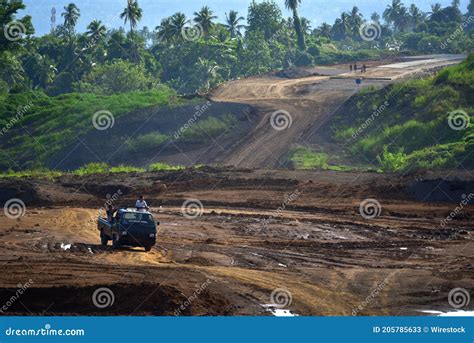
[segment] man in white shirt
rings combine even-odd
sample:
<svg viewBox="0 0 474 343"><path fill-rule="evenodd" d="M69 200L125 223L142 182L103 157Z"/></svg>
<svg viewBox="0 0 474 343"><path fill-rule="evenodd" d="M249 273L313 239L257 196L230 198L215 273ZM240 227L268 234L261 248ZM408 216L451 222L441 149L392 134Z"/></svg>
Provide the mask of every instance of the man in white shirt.
<svg viewBox="0 0 474 343"><path fill-rule="evenodd" d="M149 208L143 196L140 196L138 200L136 202L135 206L139 212L140 211L143 212L148 210Z"/></svg>

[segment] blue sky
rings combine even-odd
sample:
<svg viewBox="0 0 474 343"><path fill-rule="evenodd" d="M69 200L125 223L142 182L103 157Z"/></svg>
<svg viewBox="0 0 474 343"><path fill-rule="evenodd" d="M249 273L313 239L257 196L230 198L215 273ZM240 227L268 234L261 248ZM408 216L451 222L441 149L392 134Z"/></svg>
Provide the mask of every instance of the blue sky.
<svg viewBox="0 0 474 343"><path fill-rule="evenodd" d="M119 27L124 25L119 16L126 4L126 0L23 0L28 8L23 12L32 16L37 36L50 31L51 8L55 7L57 11L56 20L58 24L62 22L61 12L66 4L73 2L81 9L81 17L78 24L78 31L84 31L88 23L95 19L101 20L108 27ZM214 10L220 21L225 20L225 13L232 9L237 10L245 17L251 0L137 0L144 11L144 16L140 26L156 27L160 23L161 19L174 13L180 11L191 17L193 13L204 5L208 5ZM311 20L313 27L319 26L322 22L332 22L344 11L349 11L355 3L367 19L374 10L381 13L392 0L302 0L301 15ZM408 7L412 2L423 10L428 11L432 3L438 2L445 6L450 4L452 0L405 0L404 2ZM461 8L464 13L470 0L461 0ZM284 0L275 1L284 9ZM284 15L289 16L290 12L283 10Z"/></svg>

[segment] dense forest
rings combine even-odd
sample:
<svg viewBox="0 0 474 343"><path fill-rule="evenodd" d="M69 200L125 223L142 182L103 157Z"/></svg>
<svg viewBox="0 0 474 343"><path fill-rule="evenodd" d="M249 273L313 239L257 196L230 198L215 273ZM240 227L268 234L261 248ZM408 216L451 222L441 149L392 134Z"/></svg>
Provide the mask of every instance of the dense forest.
<svg viewBox="0 0 474 343"><path fill-rule="evenodd" d="M205 6L195 12L191 19L179 12L163 20L153 29L146 27L138 29L143 12L137 0L124 1L124 11L120 14L125 28L106 28L99 18L89 23L87 32L77 32L76 27L81 18L80 8L74 2L63 8L61 15L63 23L53 28L49 34L37 37L30 17L17 14L26 7L21 0L0 0L0 46L0 94L24 92L30 90L43 90L49 97L74 92L106 95L134 91L146 91L168 86L180 93L191 93L205 91L223 81L267 72L271 70L316 64L352 61L394 54L427 53L460 53L474 50L474 1L472 0L466 10L460 8L459 0L454 0L450 6L433 5L430 12L422 12L414 3L407 7L399 0L395 0L381 13L373 13L366 18L356 6L341 14L332 25L327 23L315 28L299 9L302 0L286 0L285 5L294 14L289 18L283 17L281 8L271 0L250 3L246 16L230 9L224 18L217 18L211 8Z"/></svg>

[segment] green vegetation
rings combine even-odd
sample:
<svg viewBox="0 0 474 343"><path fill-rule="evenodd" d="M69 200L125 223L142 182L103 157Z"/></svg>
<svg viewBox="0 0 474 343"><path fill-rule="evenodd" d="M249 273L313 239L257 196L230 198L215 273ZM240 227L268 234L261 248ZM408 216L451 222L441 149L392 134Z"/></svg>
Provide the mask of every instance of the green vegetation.
<svg viewBox="0 0 474 343"><path fill-rule="evenodd" d="M0 37L0 168L4 170L21 167L38 168L78 137L93 131L92 118L97 111L110 111L116 121L123 115L148 106L166 106L180 104L176 94L205 92L224 81L281 69L318 64L345 63L402 54L449 53L466 53L474 50L474 0L470 0L467 9L462 9L458 0L445 7L435 3L427 14L413 4L406 6L399 0L393 0L383 12L364 16L356 6L341 13L333 24L325 23L313 29L310 24L314 18L307 18L300 12L302 0L287 0L284 5L293 15L285 19L281 7L273 0L251 1L245 18L235 11L229 11L225 18L217 18L210 7L204 6L189 19L180 11L156 24L156 28L138 27L144 14L137 0L123 0L124 9L120 16L128 30L108 28L98 18L87 24L87 32L77 32L76 27L81 21L81 9L73 3L66 6L61 14L64 21L49 33L40 37L35 36L31 17L19 14L26 8L22 0L1 0L0 16ZM406 170L412 168L439 168L454 167L464 160L464 166L472 166L473 126L457 131L447 127L447 116L454 111L464 111L467 118L472 118L472 86L474 80L472 55L467 63L441 72L434 78L393 86L388 94L364 87L359 95L356 110L337 120L334 126L334 139L350 145L353 153L362 153L385 170ZM236 119L229 115L204 119L184 131L179 140L199 145L215 138L233 127ZM294 152L295 163L305 168L332 168L323 154L300 150ZM154 148L162 146L169 133L153 132L133 139L130 143L130 149L146 144ZM387 100L391 105L359 132L375 106L379 107ZM8 23L20 22L23 35L7 39ZM193 30L187 26L197 25Z"/></svg>
<svg viewBox="0 0 474 343"><path fill-rule="evenodd" d="M21 171L14 171L10 170L6 172L0 173L0 179L5 178L27 178L50 179L61 177L61 176L70 174L78 176L97 175L113 173L140 173L149 172L172 171L184 170L186 167L170 165L165 163L155 163L151 164L146 168L139 168L131 166L121 165L113 167L110 166L106 163L90 163L76 170L69 172L50 170L45 168L33 169ZM193 168L199 168L202 166L196 166Z"/></svg>
<svg viewBox="0 0 474 343"><path fill-rule="evenodd" d="M295 169L308 169L306 170L316 169L331 170L338 171L351 170L351 168L344 166L333 165L329 163L329 157L327 153L321 152L316 152L306 147L299 146L292 149L290 152L289 160L292 162Z"/></svg>
<svg viewBox="0 0 474 343"><path fill-rule="evenodd" d="M152 132L147 134L138 136L137 138L132 140L128 142L128 150L135 151L139 151L145 148L148 149L155 149L160 147L169 140L169 136L159 133L161 132Z"/></svg>
<svg viewBox="0 0 474 343"><path fill-rule="evenodd" d="M422 168L430 169L449 168L458 168L461 162L465 168L474 168L474 158L472 154L474 147L474 92L472 86L474 79L474 57L472 53L467 60L460 65L447 68L434 77L422 80L415 80L393 86L389 90L377 91L358 95L357 106L351 111L346 111L337 116L333 123L333 138L350 147L354 155L361 153L368 159L378 163L384 171L404 171Z"/></svg>
<svg viewBox="0 0 474 343"><path fill-rule="evenodd" d="M18 12L26 8L22 0L3 2L0 8L0 29L2 33L9 22L20 21L25 28L22 39L9 40L0 34L0 92L19 92L40 88L50 95L58 95L74 91L101 94L151 90L166 84L181 93L205 91L223 81L283 68L328 63L343 63L401 53L460 53L474 50L473 26L474 0L470 0L467 10L460 8L459 1L455 0L450 6L433 5L431 11L423 12L414 3L407 7L399 0L393 0L382 13L362 14L356 5L343 11L333 24L324 23L314 28L310 27L313 19L304 16L312 13L300 13L302 0L285 0L285 7L291 11L291 17L285 19L282 10L274 0L251 1L245 17L230 8L225 18L217 18L211 7L204 6L189 19L180 11L166 18L152 28L137 29L144 14L137 0L123 0L124 9L120 16L128 30L108 28L97 18L88 24L86 33L77 32L76 27L82 20L80 8L73 3L66 6L61 14L64 22L42 38L33 36L34 28L29 16L19 17ZM199 25L193 30L191 25Z"/></svg>
<svg viewBox="0 0 474 343"><path fill-rule="evenodd" d="M18 160L22 155L28 167L41 167L46 160L65 147L77 137L95 129L93 119L96 112L105 110L111 112L115 122L123 115L135 110L151 106L168 106L180 102L175 96L175 92L163 85L160 89L144 92L132 92L107 96L103 96L86 93L72 93L54 97L47 96L41 91L33 91L9 95L0 105L0 126L5 126L16 118L14 125L4 133L0 145L0 168L9 169L8 160Z"/></svg>
<svg viewBox="0 0 474 343"><path fill-rule="evenodd" d="M290 159L294 164L297 169L328 169L328 162L329 156L325 153L315 153L310 149L303 147L298 147L293 149L290 153Z"/></svg>
<svg viewBox="0 0 474 343"><path fill-rule="evenodd" d="M182 166L175 166L164 163L153 163L148 166L148 170L151 172L168 171L173 171L186 169Z"/></svg>
<svg viewBox="0 0 474 343"><path fill-rule="evenodd" d="M235 116L227 114L219 118L211 117L199 121L190 126L187 130L184 131L179 139L182 141L190 143L197 143L208 142L209 140L214 139L232 128L232 127L236 122Z"/></svg>

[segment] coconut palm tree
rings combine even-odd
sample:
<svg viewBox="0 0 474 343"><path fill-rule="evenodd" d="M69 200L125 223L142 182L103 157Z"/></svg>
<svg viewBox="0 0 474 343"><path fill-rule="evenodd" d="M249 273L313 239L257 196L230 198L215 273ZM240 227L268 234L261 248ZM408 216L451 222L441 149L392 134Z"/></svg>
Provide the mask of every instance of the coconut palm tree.
<svg viewBox="0 0 474 343"><path fill-rule="evenodd" d="M297 36L298 44L299 49L303 51L304 50L306 49L305 37L304 33L298 13L298 7L301 3L302 0L285 0L285 7L293 12L293 22L295 31Z"/></svg>
<svg viewBox="0 0 474 343"><path fill-rule="evenodd" d="M231 10L228 15L226 12L226 24L224 24L231 36L231 38L235 38L237 36L241 36L241 32L239 31L245 26L238 23L243 20L244 20L244 17L240 16L239 16L237 11Z"/></svg>
<svg viewBox="0 0 474 343"><path fill-rule="evenodd" d="M401 0L392 0L392 4L391 5L387 5L387 7L383 13L383 17L388 24L394 24L400 12L400 8L403 6L401 2Z"/></svg>
<svg viewBox="0 0 474 343"><path fill-rule="evenodd" d="M379 23L380 22L380 18L381 18L379 14L377 12L373 12L371 15L371 20L376 23Z"/></svg>
<svg viewBox="0 0 474 343"><path fill-rule="evenodd" d="M39 80L39 84L42 88L46 88L53 82L57 72L57 70L49 59L45 57L38 54L37 58L37 65L35 69L35 77Z"/></svg>
<svg viewBox="0 0 474 343"><path fill-rule="evenodd" d="M64 19L64 26L68 32L70 39L74 33L75 29L75 27L80 16L80 11L78 7L73 3L71 3L64 7L64 13L63 11L62 16Z"/></svg>
<svg viewBox="0 0 474 343"><path fill-rule="evenodd" d="M320 35L323 37L330 38L331 36L331 32L332 26L326 23L323 23L322 25L318 27L315 31Z"/></svg>
<svg viewBox="0 0 474 343"><path fill-rule="evenodd" d="M203 6L199 12L194 12L194 17L195 15L194 21L202 27L204 36L206 38L208 37L210 30L214 24L213 20L218 18L214 15L214 12L207 6Z"/></svg>
<svg viewBox="0 0 474 343"><path fill-rule="evenodd" d="M410 18L412 27L415 27L423 21L425 17L425 15L415 4L411 4L410 8L409 9Z"/></svg>
<svg viewBox="0 0 474 343"><path fill-rule="evenodd" d="M341 15L340 21L341 25L341 30L345 37L347 34L350 30L350 17L348 13L344 12Z"/></svg>
<svg viewBox="0 0 474 343"><path fill-rule="evenodd" d="M361 13L359 12L359 8L356 6L354 6L349 15L349 22L353 37L358 37L360 28L363 23L363 17Z"/></svg>
<svg viewBox="0 0 474 343"><path fill-rule="evenodd" d="M181 40L183 37L183 31L185 28L188 21L184 13L180 12L176 12L171 18L171 31L172 37L173 37L178 40Z"/></svg>
<svg viewBox="0 0 474 343"><path fill-rule="evenodd" d="M120 18L123 19L125 24L127 24L127 20L129 22L130 26L130 32L133 33L133 30L137 27L138 23L142 18L143 14L143 10L139 7L138 2L133 0L128 0L127 2L127 6L124 10L120 15Z"/></svg>
<svg viewBox="0 0 474 343"><path fill-rule="evenodd" d="M87 29L86 34L91 38L93 38L100 39L106 35L107 30L100 20L93 20L87 27Z"/></svg>
<svg viewBox="0 0 474 343"><path fill-rule="evenodd" d="M158 41L167 43L171 42L174 37L173 38L173 33L172 22L171 24L172 19L173 18L169 17L163 19L162 20L160 24L160 25L155 28L158 40Z"/></svg>

